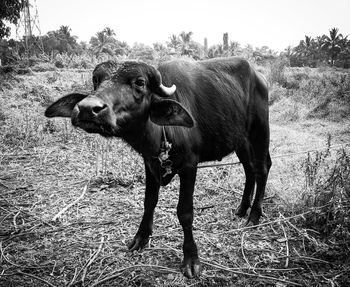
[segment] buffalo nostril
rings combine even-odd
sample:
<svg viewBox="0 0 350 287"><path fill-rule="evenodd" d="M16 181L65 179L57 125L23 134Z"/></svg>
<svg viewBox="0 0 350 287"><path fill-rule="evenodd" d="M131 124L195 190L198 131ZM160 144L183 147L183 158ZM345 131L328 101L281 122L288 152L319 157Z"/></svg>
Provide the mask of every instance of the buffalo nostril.
<svg viewBox="0 0 350 287"><path fill-rule="evenodd" d="M100 106L95 106L92 108L92 112L97 115L98 114L103 110L108 107L107 106L105 103L104 105Z"/></svg>

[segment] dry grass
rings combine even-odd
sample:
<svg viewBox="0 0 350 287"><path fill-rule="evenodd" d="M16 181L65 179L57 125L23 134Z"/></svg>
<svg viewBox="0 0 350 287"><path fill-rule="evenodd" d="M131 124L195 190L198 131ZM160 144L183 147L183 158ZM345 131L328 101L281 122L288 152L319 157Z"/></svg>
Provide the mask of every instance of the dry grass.
<svg viewBox="0 0 350 287"><path fill-rule="evenodd" d="M245 219L236 219L234 209L239 203L244 182L243 171L240 165L200 169L196 183L194 232L200 251L202 262L202 273L200 278L188 280L180 273L183 233L176 217L176 208L179 184L177 179L161 190L159 203L156 209L154 232L149 246L142 252L129 253L125 245L134 236L141 218L143 209L144 174L142 159L120 140L107 140L72 128L68 120L48 120L43 117L44 106L53 99L73 89L90 89L89 71L38 72L31 76L17 76L2 83L0 102L0 139L2 143L0 158L0 286L9 286L277 286L345 286L349 281L349 246L347 242L340 243L340 238L322 232L315 220L311 226L310 219L320 218L330 210L319 204L306 204L305 197L315 190L316 186L307 185L307 165L315 167L316 160L303 155L275 159L271 170L264 207L265 215L260 226L256 228L245 228ZM272 127L271 154L276 155L327 146L327 138L302 122L282 123L276 120ZM335 167L340 158L335 149L320 165L324 167ZM333 170L318 168L316 176L319 180L331 178ZM348 186L337 185L336 190L345 190ZM345 217L342 228L350 228ZM236 160L232 155L226 162ZM342 177L346 180L347 173L343 172ZM331 229L338 237L337 229ZM347 146L343 152L349 153ZM348 137L345 133L341 139Z"/></svg>

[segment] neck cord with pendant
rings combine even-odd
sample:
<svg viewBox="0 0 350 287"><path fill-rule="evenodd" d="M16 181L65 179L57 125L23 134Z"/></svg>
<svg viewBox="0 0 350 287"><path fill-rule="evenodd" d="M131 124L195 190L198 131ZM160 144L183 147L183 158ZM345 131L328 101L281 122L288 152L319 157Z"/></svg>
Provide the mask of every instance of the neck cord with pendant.
<svg viewBox="0 0 350 287"><path fill-rule="evenodd" d="M163 140L161 144L160 151L158 158L159 159L161 168L165 169L165 173L161 176L163 177L168 176L166 175L172 174L173 170L172 168L173 162L168 158L170 157L169 153L172 147L172 143L168 142L165 131L165 127L163 125L162 129L163 135Z"/></svg>

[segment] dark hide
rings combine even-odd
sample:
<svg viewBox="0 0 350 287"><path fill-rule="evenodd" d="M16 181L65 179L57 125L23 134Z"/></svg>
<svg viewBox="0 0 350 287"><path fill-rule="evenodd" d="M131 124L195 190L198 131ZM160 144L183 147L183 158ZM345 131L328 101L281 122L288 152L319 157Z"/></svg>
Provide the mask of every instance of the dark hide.
<svg viewBox="0 0 350 287"><path fill-rule="evenodd" d="M96 66L93 71L93 75L92 78L94 90L95 90L100 86L103 81L110 79L110 78L117 69L118 65L118 63L114 61L105 61L107 62L103 62L97 65Z"/></svg>
<svg viewBox="0 0 350 287"><path fill-rule="evenodd" d="M129 246L130 250L142 249L147 243L152 232L154 209L157 203L160 186L168 184L176 173L180 178L180 193L177 214L184 233L183 251L184 255L184 272L187 277L198 276L200 268L197 249L192 233L193 211L193 195L198 162L218 160L235 151L245 170L246 180L242 200L235 214L243 218L251 207L247 224L257 225L262 214L262 205L268 173L271 165L269 150L268 93L266 80L245 60L238 58L226 58L195 62L177 61L161 64L157 69L147 64L139 62L128 62L109 64L106 70L101 64L94 71L94 87L96 91L81 101L72 99L68 95L66 110L60 101L49 107L46 116L71 116L73 124L89 132L99 133L104 136L116 136L122 138L141 154L145 162L146 184L144 214L137 233ZM163 127L168 141L172 144L169 154L170 168L165 168L166 162L160 163L158 156L165 151L165 139L163 135ZM162 84L167 87L176 85L176 93L173 89L164 88ZM253 192L256 185L256 195L253 202ZM52 112L58 108L60 112Z"/></svg>

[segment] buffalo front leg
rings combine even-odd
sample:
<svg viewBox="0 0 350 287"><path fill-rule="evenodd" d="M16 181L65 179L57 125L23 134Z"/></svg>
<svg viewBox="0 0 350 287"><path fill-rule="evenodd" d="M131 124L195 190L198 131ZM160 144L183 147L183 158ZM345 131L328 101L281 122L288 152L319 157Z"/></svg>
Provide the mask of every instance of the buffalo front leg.
<svg viewBox="0 0 350 287"><path fill-rule="evenodd" d="M128 246L130 251L139 250L145 247L149 240L150 235L152 234L153 224L153 220L154 210L157 204L160 186L159 182L155 178L145 163L146 177L146 184L144 204L144 213L138 230L132 241Z"/></svg>
<svg viewBox="0 0 350 287"><path fill-rule="evenodd" d="M184 257L183 264L183 269L185 277L192 278L198 276L200 271L200 264L198 256L198 252L196 244L194 240L192 228L193 220L193 197L197 168L195 167L189 167L183 169L179 172L180 182L180 191L179 200L177 208L177 214L178 218L183 230L184 235L183 250Z"/></svg>

